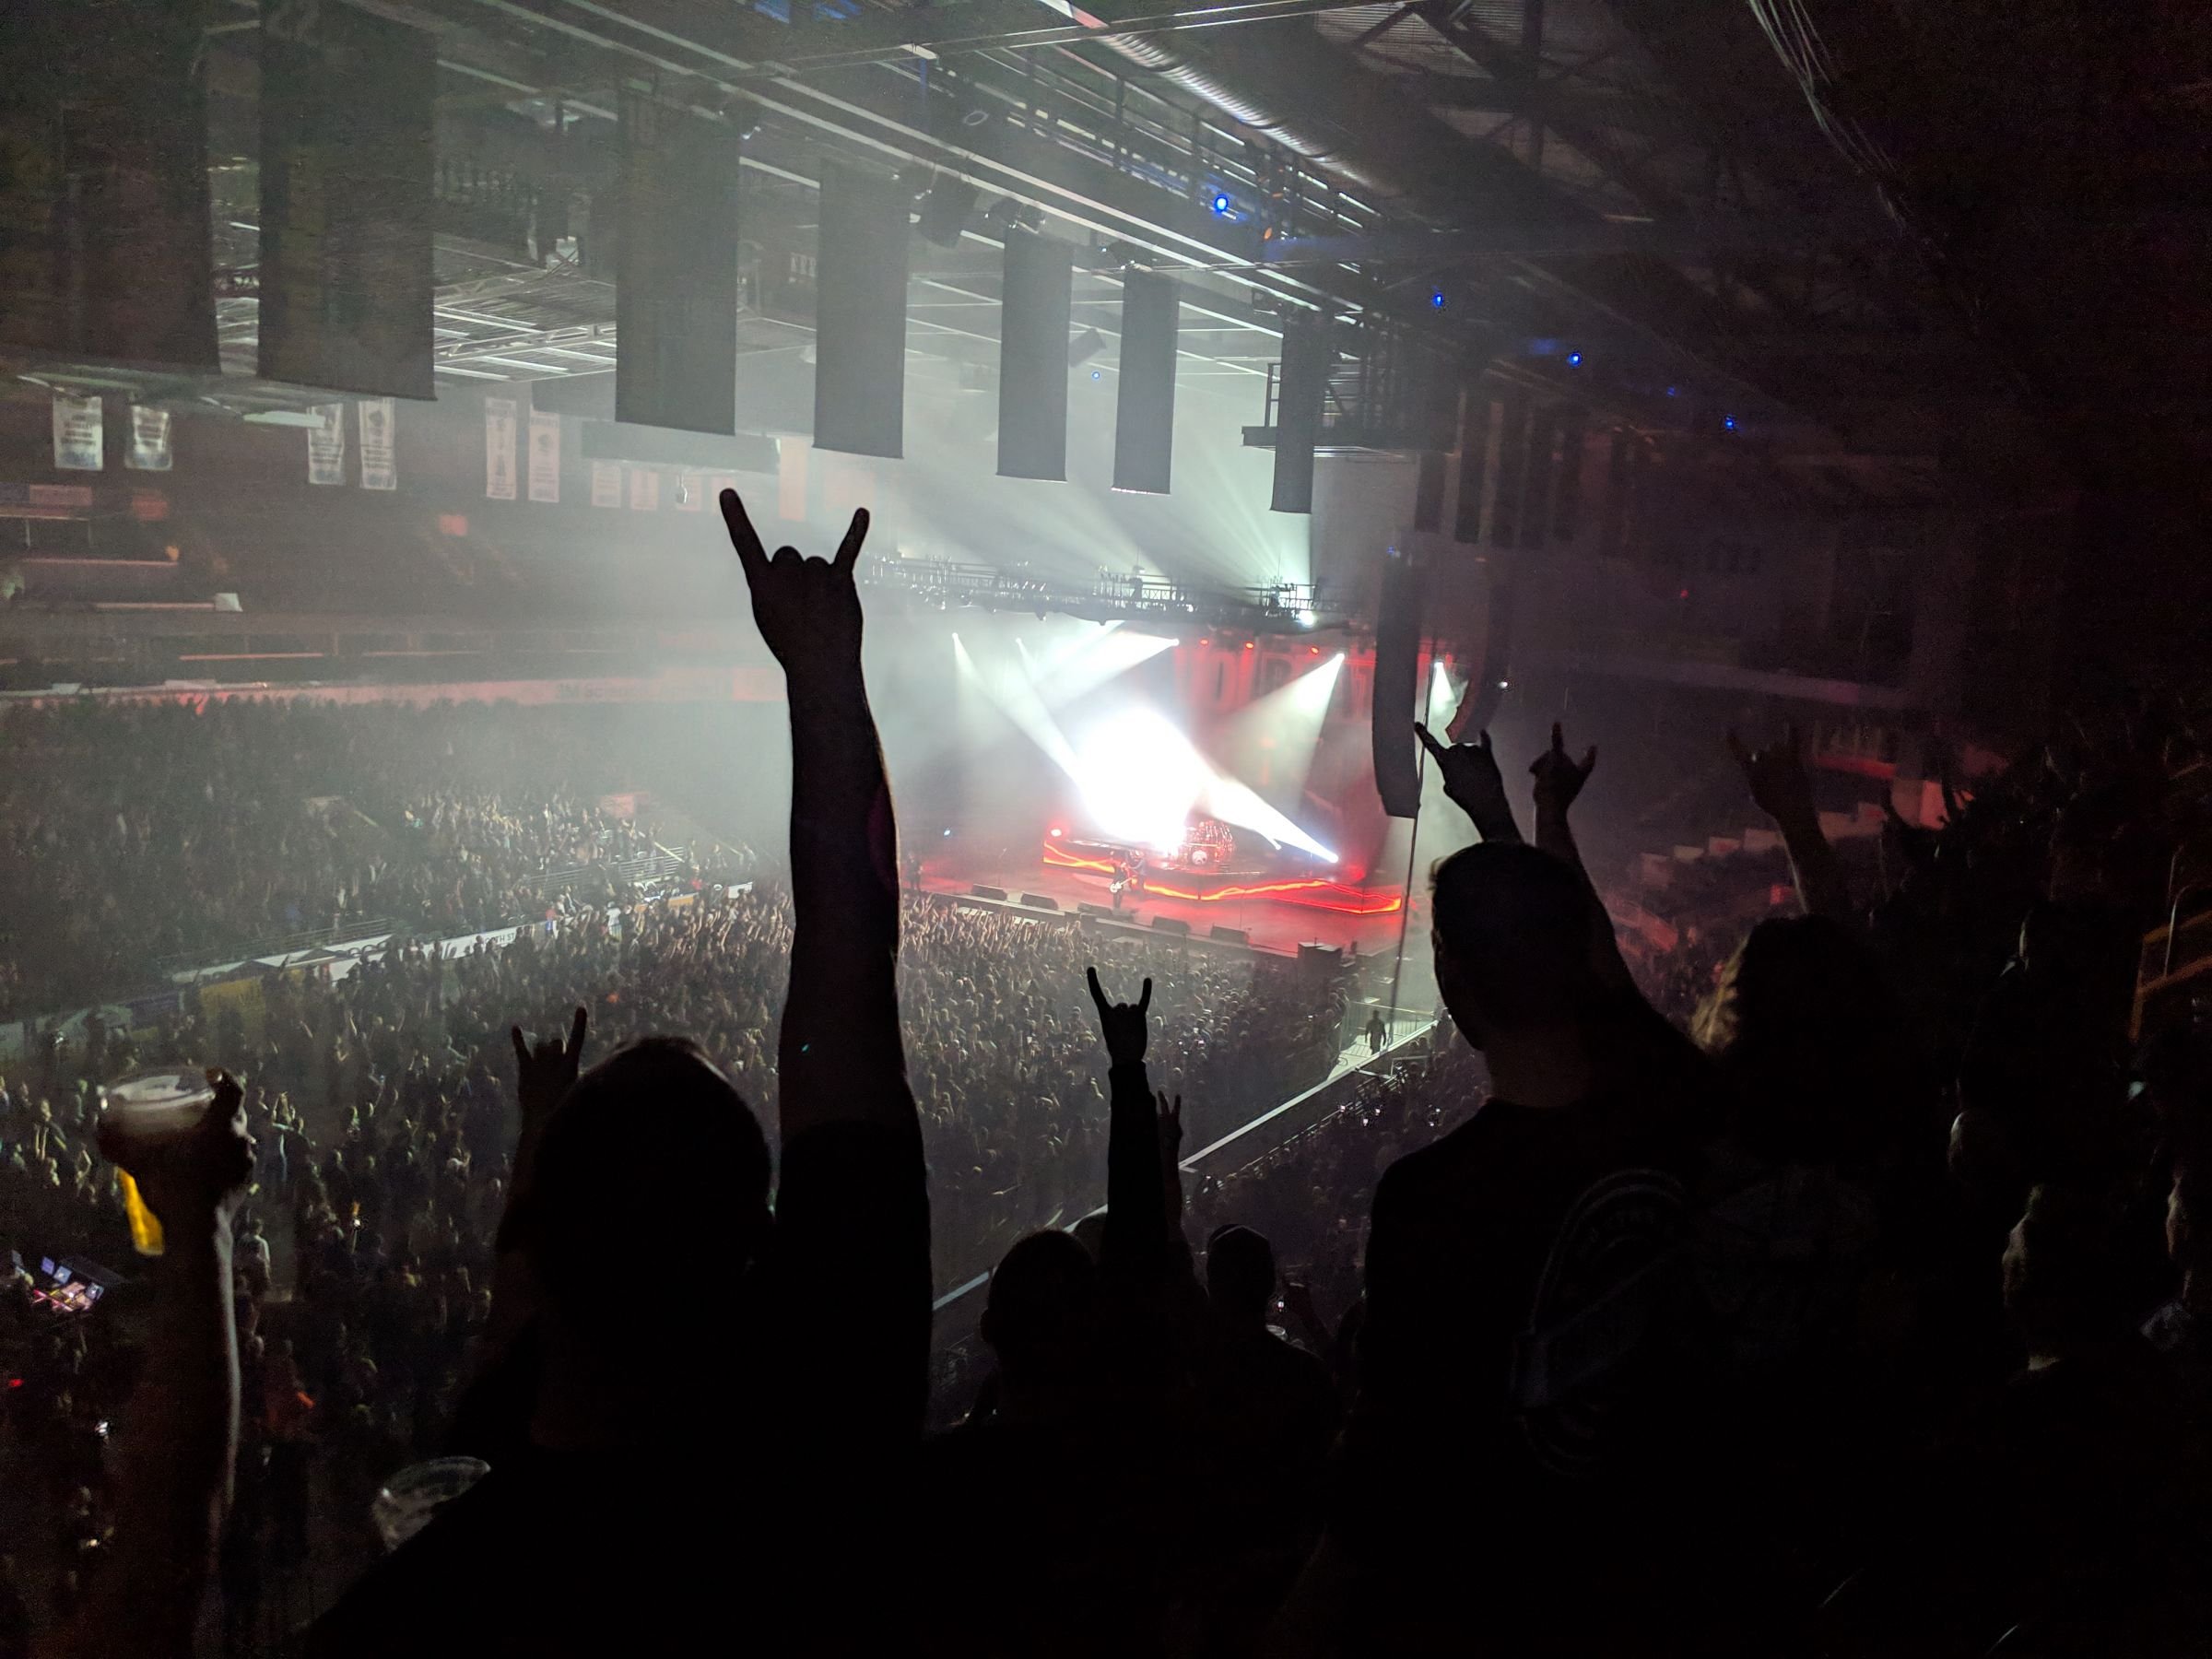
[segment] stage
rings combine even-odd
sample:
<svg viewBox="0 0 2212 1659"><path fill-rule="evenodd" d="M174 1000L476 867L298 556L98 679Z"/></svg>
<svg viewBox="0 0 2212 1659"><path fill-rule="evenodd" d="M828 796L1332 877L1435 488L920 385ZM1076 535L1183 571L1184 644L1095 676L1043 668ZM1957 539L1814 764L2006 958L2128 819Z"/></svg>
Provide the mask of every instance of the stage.
<svg viewBox="0 0 2212 1659"><path fill-rule="evenodd" d="M1365 958L1389 955L1397 949L1403 914L1400 891L1369 889L1309 876L1224 875L1210 879L1192 872L1147 872L1143 888L1124 891L1118 922L1145 927L1159 917L1186 924L1194 935L1204 937L1216 926L1237 930L1256 948L1289 955L1302 944L1325 944ZM1085 904L1112 908L1112 865L1077 851L1052 857L1041 841L1035 859L1023 867L1016 853L977 860L948 853L924 863L923 886L930 892L967 897L976 886L1000 889L1018 901L1026 892L1053 899L1064 912L1076 912ZM1426 894L1416 890L1407 951L1428 951Z"/></svg>

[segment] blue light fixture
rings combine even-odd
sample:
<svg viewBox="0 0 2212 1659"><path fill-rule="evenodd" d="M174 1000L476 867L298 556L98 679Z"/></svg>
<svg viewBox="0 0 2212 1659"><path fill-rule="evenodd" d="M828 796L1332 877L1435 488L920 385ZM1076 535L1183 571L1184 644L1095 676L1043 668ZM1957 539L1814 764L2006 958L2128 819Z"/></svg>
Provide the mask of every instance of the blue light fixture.
<svg viewBox="0 0 2212 1659"><path fill-rule="evenodd" d="M1678 387L1670 384L1666 389L1666 395L1671 398L1678 395Z"/></svg>
<svg viewBox="0 0 2212 1659"><path fill-rule="evenodd" d="M1212 211L1217 215L1226 217L1230 211L1232 204L1230 196L1226 194L1217 194L1212 200Z"/></svg>
<svg viewBox="0 0 2212 1659"><path fill-rule="evenodd" d="M1737 423L1735 418L1732 415L1725 415L1724 418L1724 426L1726 430L1733 431L1736 429Z"/></svg>
<svg viewBox="0 0 2212 1659"><path fill-rule="evenodd" d="M1583 356L1578 351L1569 353L1568 360L1570 367L1579 367L1582 363Z"/></svg>
<svg viewBox="0 0 2212 1659"><path fill-rule="evenodd" d="M1446 297L1441 289L1432 291L1430 302L1432 309L1444 309L1446 302Z"/></svg>

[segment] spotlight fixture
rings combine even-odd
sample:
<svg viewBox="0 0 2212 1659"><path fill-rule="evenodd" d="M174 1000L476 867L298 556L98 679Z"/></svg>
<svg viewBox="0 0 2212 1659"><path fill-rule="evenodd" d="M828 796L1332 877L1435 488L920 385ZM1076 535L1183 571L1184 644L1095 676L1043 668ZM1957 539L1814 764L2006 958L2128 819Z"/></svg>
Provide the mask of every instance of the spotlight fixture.
<svg viewBox="0 0 2212 1659"><path fill-rule="evenodd" d="M1432 290L1430 300L1432 309L1441 310L1446 307L1446 296L1441 288Z"/></svg>
<svg viewBox="0 0 2212 1659"><path fill-rule="evenodd" d="M1583 361L1583 355L1578 351L1573 351L1569 354L1568 360L1570 367L1580 367Z"/></svg>
<svg viewBox="0 0 2212 1659"><path fill-rule="evenodd" d="M1211 209L1217 216L1229 217L1233 209L1233 203L1230 195L1225 193L1218 193L1212 197Z"/></svg>

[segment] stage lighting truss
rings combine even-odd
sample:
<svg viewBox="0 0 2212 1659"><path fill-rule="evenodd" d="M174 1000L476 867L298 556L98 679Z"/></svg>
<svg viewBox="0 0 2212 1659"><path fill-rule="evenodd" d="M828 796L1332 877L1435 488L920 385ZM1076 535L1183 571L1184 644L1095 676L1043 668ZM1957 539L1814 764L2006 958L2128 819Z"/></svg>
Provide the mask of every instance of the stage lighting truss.
<svg viewBox="0 0 2212 1659"><path fill-rule="evenodd" d="M1141 573L1101 571L1088 582L1048 577L1029 566L1003 567L903 558L862 564L862 585L876 592L904 595L921 609L978 608L995 611L1027 611L1040 618L1055 613L1098 621L1123 620L1231 629L1256 635L1301 633L1345 623L1345 617L1330 612L1318 584L1286 582L1232 589L1200 586Z"/></svg>

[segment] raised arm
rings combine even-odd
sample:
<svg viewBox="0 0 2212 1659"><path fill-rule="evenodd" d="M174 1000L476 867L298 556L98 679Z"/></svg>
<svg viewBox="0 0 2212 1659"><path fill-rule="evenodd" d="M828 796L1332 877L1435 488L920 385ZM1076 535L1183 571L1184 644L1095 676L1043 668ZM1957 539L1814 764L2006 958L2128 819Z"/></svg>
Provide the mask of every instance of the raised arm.
<svg viewBox="0 0 2212 1659"><path fill-rule="evenodd" d="M735 491L724 490L720 504L750 588L755 620L786 675L793 744L791 846L794 925L790 983L779 1042L779 1094L783 1144L825 1122L863 1121L910 1128L916 1123L899 1029L895 982L899 919L896 834L890 794L861 669L862 615L853 573L870 519L857 511L832 561L804 558L788 546L769 558Z"/></svg>
<svg viewBox="0 0 2212 1659"><path fill-rule="evenodd" d="M1583 860L1570 825L1570 810L1596 766L1597 749L1592 745L1579 762L1568 753L1560 724L1554 722L1548 748L1531 764L1537 847L1570 866L1580 878L1589 902L1594 952L1603 974L1617 991L1633 992L1633 980L1619 949L1618 941L1608 912Z"/></svg>
<svg viewBox="0 0 2212 1659"><path fill-rule="evenodd" d="M1853 919L1848 889L1841 866L1821 829L1797 727L1792 724L1781 743L1758 750L1748 750L1733 731L1726 735L1729 748L1747 782L1755 804L1775 820L1792 862L1801 901L1806 912L1849 924Z"/></svg>
<svg viewBox="0 0 2212 1659"><path fill-rule="evenodd" d="M1569 811L1594 771L1598 756L1594 746L1588 748L1582 761L1575 761L1567 751L1560 724L1553 723L1549 748L1532 763L1536 846L1581 873L1587 887L1591 884L1570 826Z"/></svg>
<svg viewBox="0 0 2212 1659"><path fill-rule="evenodd" d="M240 1379L232 1295L232 1220L254 1167L240 1086L225 1073L204 1117L188 1131L154 1137L124 1135L114 1124L102 1123L101 1151L130 1173L162 1229L165 1250L153 1265L154 1305L141 1380L131 1400L118 1449L116 1556L94 1580L92 1594L54 1651L68 1655L188 1653L229 1500L238 1433Z"/></svg>
<svg viewBox="0 0 2212 1659"><path fill-rule="evenodd" d="M517 1066L517 1095L521 1125L500 1220L496 1230L490 1316L476 1345L470 1383L461 1398L446 1450L498 1460L525 1439L535 1371L531 1345L544 1294L517 1231L517 1220L528 1212L535 1184L537 1152L547 1121L578 1077L589 1016L581 1006L573 1010L568 1034L540 1038L533 1046L518 1025L510 1033Z"/></svg>
<svg viewBox="0 0 2212 1659"><path fill-rule="evenodd" d="M895 989L900 899L892 800L861 671L862 616L853 575L869 517L858 511L833 560L805 559L788 546L768 558L735 491L724 490L720 503L751 592L754 618L787 677L793 753L791 849L794 928L778 1053L781 1151L776 1199L779 1319L788 1355L781 1426L836 1446L860 1463L904 1448L920 1430L926 1398L931 1292L926 1178L918 1114L906 1074Z"/></svg>
<svg viewBox="0 0 2212 1659"><path fill-rule="evenodd" d="M1415 722L1416 735L1437 764L1446 796L1467 814L1483 841L1520 844L1524 840L1512 814L1488 732L1480 732L1477 743L1441 743L1423 723Z"/></svg>
<svg viewBox="0 0 2212 1659"><path fill-rule="evenodd" d="M1168 1208L1161 1170L1158 1114L1144 1060L1148 1040L1147 1022L1153 982L1147 977L1136 1004L1114 1004L1107 998L1094 967L1088 970L1088 983L1108 1052L1111 1092L1107 1209L1100 1248L1101 1275L1125 1288L1157 1285L1166 1262Z"/></svg>

